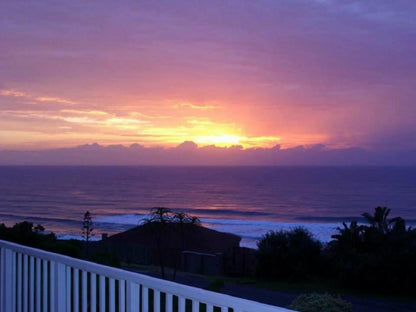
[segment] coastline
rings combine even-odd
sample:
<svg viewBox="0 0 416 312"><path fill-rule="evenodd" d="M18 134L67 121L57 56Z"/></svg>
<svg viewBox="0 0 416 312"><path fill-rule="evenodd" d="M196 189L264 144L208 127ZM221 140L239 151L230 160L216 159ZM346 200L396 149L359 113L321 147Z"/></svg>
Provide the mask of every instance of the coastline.
<svg viewBox="0 0 416 312"><path fill-rule="evenodd" d="M338 233L337 228L342 228L342 222L349 223L354 220L362 220L362 218L347 218L343 221L335 222L296 222L292 221L288 222L257 219L257 220L201 218L201 225L208 228L221 232L234 234L241 237L240 246L257 249L256 243L265 234L270 231L291 230L297 227L302 227L307 229L313 236L317 240L324 244L332 240L331 236ZM130 229L141 224L148 215L142 214L119 214L115 215L96 216L93 220L94 224L94 231L91 240L97 241L101 240L101 234L113 235ZM54 232L58 238L64 240L73 239L82 240L81 227L81 222L78 220L51 221L43 222L38 218L28 218L15 220L15 222L27 221L45 226L47 232ZM409 222L405 219L407 227L416 225L413 221ZM12 221L5 224L10 226L14 224ZM366 224L363 220L359 224Z"/></svg>
<svg viewBox="0 0 416 312"><path fill-rule="evenodd" d="M291 230L297 227L303 227L310 231L314 237L322 243L326 243L330 241L332 235L337 233L336 227L342 226L342 223L337 224L333 223L310 223L288 222L277 222L261 220L248 220L226 219L207 219L201 218L201 226L221 232L234 234L241 237L240 246L257 249L256 243L265 234L270 231ZM101 239L101 234L105 233L109 235L115 234L132 228L140 224L140 221L128 223L113 223L109 222L110 217L98 218L95 221L96 230L92 239L97 241ZM82 240L82 235L73 233L61 234L57 231L56 235L61 239L77 239ZM138 215L134 217L141 221L144 217L143 215ZM129 215L130 220L134 220L131 216Z"/></svg>

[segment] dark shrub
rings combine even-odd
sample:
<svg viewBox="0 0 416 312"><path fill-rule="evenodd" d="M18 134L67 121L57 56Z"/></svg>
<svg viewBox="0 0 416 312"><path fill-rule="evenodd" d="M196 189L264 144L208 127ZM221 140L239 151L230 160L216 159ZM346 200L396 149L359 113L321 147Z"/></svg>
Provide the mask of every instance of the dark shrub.
<svg viewBox="0 0 416 312"><path fill-rule="evenodd" d="M0 226L0 239L2 239L14 242L20 244L33 247L37 247L41 242L57 240L56 239L55 235L52 233L46 235L42 233L44 229L40 224L34 227L32 222L22 221L24 222L16 223L13 227L9 228L2 224Z"/></svg>
<svg viewBox="0 0 416 312"><path fill-rule="evenodd" d="M299 227L289 231L271 231L264 235L258 243L257 260L258 258L257 272L260 277L273 278L304 279L317 272L319 265L321 246L320 242L314 239L311 233L304 228Z"/></svg>
<svg viewBox="0 0 416 312"><path fill-rule="evenodd" d="M75 240L58 240L54 233L44 233L44 228L40 224L34 227L32 222L22 221L24 222L17 223L11 228L6 227L4 224L0 224L0 239L11 241L20 244L50 251L74 257L80 257L80 254L83 247L83 242Z"/></svg>
<svg viewBox="0 0 416 312"><path fill-rule="evenodd" d="M76 258L81 258L81 254L84 246L84 242L82 241L77 240L73 239L69 240L57 240L57 239L53 241L52 240L43 242L36 247L39 248L44 249L46 250L57 253L65 255Z"/></svg>
<svg viewBox="0 0 416 312"><path fill-rule="evenodd" d="M98 253L91 255L88 260L89 261L105 265L113 267L120 268L121 267L121 263L119 258L114 254L110 253Z"/></svg>
<svg viewBox="0 0 416 312"><path fill-rule="evenodd" d="M352 312L352 307L350 303L341 299L340 297L334 297L328 294L314 294L303 294L299 296L290 304L288 308L291 309L302 312Z"/></svg>
<svg viewBox="0 0 416 312"><path fill-rule="evenodd" d="M413 284L416 277L416 230L409 228L407 230L403 218L387 218L390 210L385 207L377 207L373 215L363 214L369 225L357 225L357 222L352 222L348 227L344 222L344 228L338 228L339 234L331 236L335 239L329 243L327 249L331 259L331 272L333 277L338 279L346 285L352 288L363 288L368 290L389 293L395 292L415 295Z"/></svg>

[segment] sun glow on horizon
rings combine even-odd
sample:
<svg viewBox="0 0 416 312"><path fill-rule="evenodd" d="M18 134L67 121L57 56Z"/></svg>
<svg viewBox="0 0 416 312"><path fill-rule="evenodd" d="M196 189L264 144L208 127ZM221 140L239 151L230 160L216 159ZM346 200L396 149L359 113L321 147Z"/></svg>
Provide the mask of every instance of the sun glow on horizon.
<svg viewBox="0 0 416 312"><path fill-rule="evenodd" d="M4 136L2 149L32 149L37 145L40 149L68 147L89 144L96 142L105 146L110 145L127 145L138 144L148 147L174 148L186 141L192 141L200 147L213 146L228 148L234 146L239 146L244 149L253 148L272 148L278 144L284 147L294 145L299 141L289 139L291 135L277 136L272 133L262 133L262 129L256 123L256 119L251 119L247 122L244 111L235 114L235 108L223 102L180 102L175 103L171 100L162 101L159 105L147 105L140 107L128 104L121 104L115 107L103 101L101 108L84 102L74 106L75 101L66 98L59 94L50 93L46 95L14 89L0 89L0 96L16 103L31 101L31 105L18 108L11 107L0 112L0 116L3 120L3 127L0 127L0 135ZM32 128L35 123L38 128Z"/></svg>
<svg viewBox="0 0 416 312"><path fill-rule="evenodd" d="M199 136L195 137L193 141L198 144L207 145L214 145L222 147L234 145L241 145L241 142L246 140L248 138L241 136L226 134L221 134L219 135L213 135Z"/></svg>

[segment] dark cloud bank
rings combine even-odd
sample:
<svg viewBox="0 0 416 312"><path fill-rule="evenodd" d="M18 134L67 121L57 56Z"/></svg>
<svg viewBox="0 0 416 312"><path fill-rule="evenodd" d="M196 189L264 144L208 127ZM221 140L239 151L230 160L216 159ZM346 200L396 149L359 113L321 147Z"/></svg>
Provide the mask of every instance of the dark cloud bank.
<svg viewBox="0 0 416 312"><path fill-rule="evenodd" d="M306 146L299 146L287 149L281 149L278 145L272 148L243 149L240 145L227 148L212 146L198 147L194 142L185 142L173 148L149 148L136 144L127 147L119 145L102 146L98 144L89 144L71 148L65 148L35 151L0 151L0 165L182 165L234 165L238 166L245 165L317 165L321 166L330 165L362 165L366 166L377 165L393 165L416 166L416 149L412 149L389 151L371 151L360 148L329 149L323 145Z"/></svg>

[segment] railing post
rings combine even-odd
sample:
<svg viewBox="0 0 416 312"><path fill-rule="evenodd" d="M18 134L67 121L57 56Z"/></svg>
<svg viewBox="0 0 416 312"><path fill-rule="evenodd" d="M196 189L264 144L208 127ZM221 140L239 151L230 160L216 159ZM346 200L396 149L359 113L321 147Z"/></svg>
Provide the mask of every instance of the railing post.
<svg viewBox="0 0 416 312"><path fill-rule="evenodd" d="M143 285L142 284L141 290L142 288L142 293L141 297L142 303L142 312L145 311L149 311L149 289Z"/></svg>
<svg viewBox="0 0 416 312"><path fill-rule="evenodd" d="M168 312L172 312L173 310L173 295L169 293L166 293L166 302L165 311Z"/></svg>
<svg viewBox="0 0 416 312"><path fill-rule="evenodd" d="M4 264L4 260L5 254L4 256L5 250L5 248L1 247L0 248L0 312L3 312L3 306L2 306L4 301L3 297L4 297L3 291L4 287L4 275L5 269Z"/></svg>
<svg viewBox="0 0 416 312"><path fill-rule="evenodd" d="M36 311L41 311L41 297L42 299L41 292L41 282L42 278L41 265L41 259L37 258L36 261L36 282L35 280L36 288L36 294L35 299L36 303L35 308Z"/></svg>
<svg viewBox="0 0 416 312"><path fill-rule="evenodd" d="M178 311L181 312L185 312L186 306L186 299L184 297L180 296L178 296Z"/></svg>
<svg viewBox="0 0 416 312"><path fill-rule="evenodd" d="M55 307L54 311L66 311L67 305L67 300L69 300L67 297L67 283L66 279L67 277L65 264L61 263L57 261L54 261L55 267L55 272L54 276L55 280L54 283L56 300L55 301Z"/></svg>
<svg viewBox="0 0 416 312"><path fill-rule="evenodd" d="M15 306L16 297L15 286L15 282L16 282L14 277L16 264L15 261L14 253L11 249L4 248L3 251L2 267L3 267L2 271L1 290L2 294L1 311L4 312L14 312L16 307Z"/></svg>
<svg viewBox="0 0 416 312"><path fill-rule="evenodd" d="M99 312L105 312L106 310L106 297L107 299L106 290L106 278L104 275L100 275L98 279L99 281Z"/></svg>
<svg viewBox="0 0 416 312"><path fill-rule="evenodd" d="M29 268L28 255L24 254L23 257L23 311L28 311L29 299Z"/></svg>
<svg viewBox="0 0 416 312"><path fill-rule="evenodd" d="M95 273L91 273L90 280L90 311L92 312L96 312L97 308L96 300L97 298L97 277Z"/></svg>
<svg viewBox="0 0 416 312"><path fill-rule="evenodd" d="M125 308L126 302L126 291L125 287L126 283L124 280L119 280L119 311L122 312L126 312L126 306Z"/></svg>
<svg viewBox="0 0 416 312"><path fill-rule="evenodd" d="M126 303L127 312L139 312L140 306L139 295L140 297L140 286L137 284L130 281L127 281L127 290L126 297L127 305Z"/></svg>

